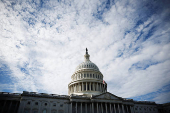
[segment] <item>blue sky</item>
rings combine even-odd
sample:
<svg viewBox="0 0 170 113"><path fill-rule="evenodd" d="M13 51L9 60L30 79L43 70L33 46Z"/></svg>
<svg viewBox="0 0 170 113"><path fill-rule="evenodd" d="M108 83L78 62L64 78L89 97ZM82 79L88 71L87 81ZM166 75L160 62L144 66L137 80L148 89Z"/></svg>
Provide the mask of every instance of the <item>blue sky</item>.
<svg viewBox="0 0 170 113"><path fill-rule="evenodd" d="M68 84L71 80L71 75L74 73L76 66L83 62L86 47L88 48L91 61L97 65L104 76L104 80L108 83L108 91L118 96L125 98L131 98L135 100L150 101L154 101L157 103L163 103L170 102L170 39L170 2L167 0L152 0L146 1L138 0L116 0L112 1L100 0L77 0L71 1L57 0L2 0L0 3L0 82L0 92L13 92L32 91L42 93L67 94Z"/></svg>

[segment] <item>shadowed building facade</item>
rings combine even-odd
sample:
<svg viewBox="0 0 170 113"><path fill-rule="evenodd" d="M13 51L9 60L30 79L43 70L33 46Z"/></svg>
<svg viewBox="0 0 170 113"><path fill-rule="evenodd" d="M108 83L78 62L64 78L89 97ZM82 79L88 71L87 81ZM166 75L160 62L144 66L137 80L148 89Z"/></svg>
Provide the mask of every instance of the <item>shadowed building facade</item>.
<svg viewBox="0 0 170 113"><path fill-rule="evenodd" d="M86 52L84 56L84 62L83 62L79 65L77 67L75 71L71 77L71 81L68 85L68 95L63 95L51 94L31 92L23 91L23 93L22 94L14 93L9 93L1 92L0 95L0 113L169 113L170 111L170 105L168 104L163 104L159 105L154 102L144 101L135 101L132 99L128 99L120 97L117 96L108 92L107 91L107 84L103 79L103 75L100 71L98 67L92 62L90 60L90 54L89 56L88 51L86 48Z"/></svg>

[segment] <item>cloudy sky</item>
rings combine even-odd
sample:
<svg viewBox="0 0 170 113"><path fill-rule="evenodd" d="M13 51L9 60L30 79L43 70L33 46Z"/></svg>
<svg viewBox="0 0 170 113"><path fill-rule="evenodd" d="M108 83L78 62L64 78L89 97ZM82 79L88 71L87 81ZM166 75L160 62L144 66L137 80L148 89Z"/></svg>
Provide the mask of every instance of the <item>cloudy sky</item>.
<svg viewBox="0 0 170 113"><path fill-rule="evenodd" d="M112 1L100 0L50 0L1 0L0 3L0 92L9 92L22 93L22 91L26 91L44 93L62 94L67 95L68 88L68 84L71 80L71 75L74 73L76 66L83 62L86 47L88 48L90 56L90 60L96 64L104 75L104 79L108 84L108 91L120 97L127 98L131 98L135 100L150 101L154 101L157 103L163 103L170 102L170 19L170 4L169 0L116 0Z"/></svg>

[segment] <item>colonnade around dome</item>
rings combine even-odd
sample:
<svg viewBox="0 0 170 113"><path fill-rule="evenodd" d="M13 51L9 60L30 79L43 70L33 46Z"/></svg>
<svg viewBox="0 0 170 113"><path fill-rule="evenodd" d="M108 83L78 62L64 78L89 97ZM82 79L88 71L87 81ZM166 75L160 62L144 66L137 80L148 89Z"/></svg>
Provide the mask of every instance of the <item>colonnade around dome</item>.
<svg viewBox="0 0 170 113"><path fill-rule="evenodd" d="M77 73L72 75L71 80L72 78L72 81L80 80L85 79L94 79L103 80L103 75L101 73L89 72L79 72Z"/></svg>
<svg viewBox="0 0 170 113"><path fill-rule="evenodd" d="M89 93L90 94L94 94L92 93L96 94L94 93L100 94L106 92L107 92L107 85L104 84L100 82L80 82L72 84L69 86L68 92L70 96L71 93L72 94L76 94L80 95Z"/></svg>

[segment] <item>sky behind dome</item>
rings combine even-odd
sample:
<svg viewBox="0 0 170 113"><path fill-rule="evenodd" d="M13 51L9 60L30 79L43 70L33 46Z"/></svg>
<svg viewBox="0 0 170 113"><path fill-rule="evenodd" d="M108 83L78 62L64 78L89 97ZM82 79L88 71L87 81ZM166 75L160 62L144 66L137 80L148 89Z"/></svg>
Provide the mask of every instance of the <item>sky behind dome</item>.
<svg viewBox="0 0 170 113"><path fill-rule="evenodd" d="M120 97L129 98L140 101L154 101L157 103L163 103L170 102L170 29L170 4L169 0L116 0L112 1L100 0L48 0L1 0L0 3L0 82L0 92L19 92L26 91L44 93L62 94L66 95L68 91L68 84L71 80L71 76L79 64L84 61L85 48L87 47L90 55L90 60L97 65L104 76L104 80L108 83L108 91Z"/></svg>

